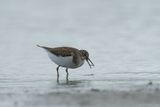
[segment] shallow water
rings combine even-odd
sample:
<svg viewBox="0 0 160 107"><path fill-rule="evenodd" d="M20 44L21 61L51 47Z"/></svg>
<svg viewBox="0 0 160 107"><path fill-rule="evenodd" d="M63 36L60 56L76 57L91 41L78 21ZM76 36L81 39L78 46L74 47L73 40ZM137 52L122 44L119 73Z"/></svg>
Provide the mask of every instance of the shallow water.
<svg viewBox="0 0 160 107"><path fill-rule="evenodd" d="M46 95L50 93L68 93L70 94L79 92L86 93L92 91L104 91L108 90L123 91L137 91L141 90L149 92L159 90L160 78L160 29L160 2L156 0L111 0L92 0L94 1L87 0L77 1L71 0L67 1L63 0L62 1L40 0L7 0L9 1L1 0L0 3L0 77L0 87L1 101L0 105L5 107L16 106L22 106L19 103L26 107L31 102L30 106L35 106L37 102L35 101L39 94ZM56 81L56 65L50 61L45 51L35 46L38 44L52 47L65 46L72 46L81 49L85 49L89 51L91 60L95 63L95 68L90 69L86 62L81 68L69 70L69 82L66 84L65 69L61 68L60 71L60 80L58 84ZM35 99L27 102L28 94L32 96L28 98ZM48 105L46 101L43 101L43 106ZM83 104L89 106L93 106L91 101L91 104ZM154 84L148 87L149 82ZM68 104L68 106L75 105L73 104ZM84 105L78 103L79 106ZM65 101L63 107L66 103Z"/></svg>

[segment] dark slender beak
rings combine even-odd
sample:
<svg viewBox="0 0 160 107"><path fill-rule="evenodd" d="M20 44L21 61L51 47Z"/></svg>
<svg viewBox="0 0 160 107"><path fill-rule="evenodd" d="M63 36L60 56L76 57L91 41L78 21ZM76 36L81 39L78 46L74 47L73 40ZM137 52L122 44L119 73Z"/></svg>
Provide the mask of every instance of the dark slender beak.
<svg viewBox="0 0 160 107"><path fill-rule="evenodd" d="M93 67L91 66L95 66L92 61L88 58L86 60L87 62L90 67L91 68Z"/></svg>

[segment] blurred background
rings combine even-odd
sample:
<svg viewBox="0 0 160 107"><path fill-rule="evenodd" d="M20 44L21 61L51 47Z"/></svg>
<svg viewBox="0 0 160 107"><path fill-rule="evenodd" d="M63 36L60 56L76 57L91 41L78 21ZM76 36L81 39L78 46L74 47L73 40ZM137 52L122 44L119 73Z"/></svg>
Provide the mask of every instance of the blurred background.
<svg viewBox="0 0 160 107"><path fill-rule="evenodd" d="M159 89L160 73L160 1L156 0L0 0L0 92L2 101L0 105L6 107L20 104L27 107L27 101L31 103L31 106L35 106L35 100L29 101L23 96L31 95L29 99L37 99L39 94L47 96L50 93L54 94L58 92L68 92L72 99L71 92L83 92L88 93L88 90L122 90L142 90L148 82L152 82L156 85L150 89L153 91ZM87 64L78 69L70 70L70 80L69 84L66 84L65 77L65 73L63 68L60 69L60 84L56 83L56 65L50 61L45 51L36 47L37 44L51 47L68 46L74 47L80 49L85 49L89 51L91 60L93 61L96 66L92 69L89 68ZM44 105L53 106L55 102L48 104L45 100L41 100ZM92 105L92 101L86 104L88 106ZM70 106L73 104L66 103ZM14 98L10 97L9 95L13 96ZM82 106L79 103L77 105Z"/></svg>

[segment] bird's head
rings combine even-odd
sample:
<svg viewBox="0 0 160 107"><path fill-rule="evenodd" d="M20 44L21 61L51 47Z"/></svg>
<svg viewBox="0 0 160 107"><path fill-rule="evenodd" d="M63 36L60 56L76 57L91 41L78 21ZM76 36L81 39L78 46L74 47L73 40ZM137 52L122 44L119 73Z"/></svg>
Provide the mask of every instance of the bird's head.
<svg viewBox="0 0 160 107"><path fill-rule="evenodd" d="M80 50L81 56L82 54L82 59L85 59L90 67L90 69L93 65L94 66L93 62L91 61L89 57L89 53L85 50Z"/></svg>

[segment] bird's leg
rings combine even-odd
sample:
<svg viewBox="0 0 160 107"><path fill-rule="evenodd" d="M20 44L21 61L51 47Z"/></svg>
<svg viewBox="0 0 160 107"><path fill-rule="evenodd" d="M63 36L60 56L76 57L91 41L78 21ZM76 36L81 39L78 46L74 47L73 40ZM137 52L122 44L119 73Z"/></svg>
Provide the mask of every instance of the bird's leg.
<svg viewBox="0 0 160 107"><path fill-rule="evenodd" d="M68 72L68 68L66 68L66 81L68 85L68 79L69 73Z"/></svg>
<svg viewBox="0 0 160 107"><path fill-rule="evenodd" d="M59 82L59 67L61 66L59 66L55 69L57 69L57 82Z"/></svg>
<svg viewBox="0 0 160 107"><path fill-rule="evenodd" d="M59 66L55 69L57 69L57 77L59 77L59 67L61 66Z"/></svg>

